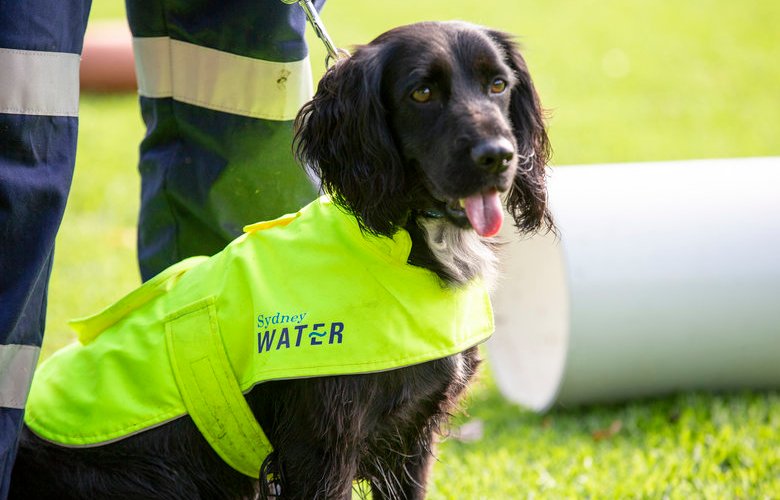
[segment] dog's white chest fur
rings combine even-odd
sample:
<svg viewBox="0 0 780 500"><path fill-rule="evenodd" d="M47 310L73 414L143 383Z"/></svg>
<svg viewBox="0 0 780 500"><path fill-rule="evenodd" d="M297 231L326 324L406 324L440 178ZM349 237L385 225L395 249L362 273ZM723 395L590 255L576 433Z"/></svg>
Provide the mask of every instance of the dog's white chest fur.
<svg viewBox="0 0 780 500"><path fill-rule="evenodd" d="M418 223L423 230L426 242L436 260L444 267L455 283L462 284L476 277L481 277L488 290L492 290L498 276L498 259L494 251L491 247L491 241L479 236L475 231L456 227L444 218L419 218Z"/></svg>

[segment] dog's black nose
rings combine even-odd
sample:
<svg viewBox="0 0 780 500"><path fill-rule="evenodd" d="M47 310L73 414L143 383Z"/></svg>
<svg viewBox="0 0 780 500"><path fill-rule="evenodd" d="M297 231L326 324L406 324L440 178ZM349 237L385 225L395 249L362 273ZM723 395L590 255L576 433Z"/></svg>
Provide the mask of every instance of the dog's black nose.
<svg viewBox="0 0 780 500"><path fill-rule="evenodd" d="M476 165L492 173L499 173L504 171L509 167L510 161L514 155L514 148L511 142L505 138L501 137L486 140L479 143L472 147L471 152L471 157Z"/></svg>

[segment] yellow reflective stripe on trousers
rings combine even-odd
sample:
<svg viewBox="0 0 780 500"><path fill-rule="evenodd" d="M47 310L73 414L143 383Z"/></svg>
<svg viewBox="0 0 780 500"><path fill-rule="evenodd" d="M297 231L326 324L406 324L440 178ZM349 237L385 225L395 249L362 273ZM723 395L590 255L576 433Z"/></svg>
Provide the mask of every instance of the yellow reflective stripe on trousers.
<svg viewBox="0 0 780 500"><path fill-rule="evenodd" d="M133 42L139 91L140 96L154 98L171 97L175 100L209 109L255 118L280 121L293 120L302 105L311 98L313 92L312 75L308 57L298 61L284 63L262 60L238 55L164 37L135 37Z"/></svg>
<svg viewBox="0 0 780 500"><path fill-rule="evenodd" d="M0 345L0 407L19 409L24 409L31 382L40 352L40 348L35 346L11 344L9 345Z"/></svg>
<svg viewBox="0 0 780 500"><path fill-rule="evenodd" d="M79 70L80 58L78 54L21 50L0 48L0 113L30 115L65 116L78 117L79 85Z"/></svg>
<svg viewBox="0 0 780 500"><path fill-rule="evenodd" d="M271 446L244 398L227 356L220 336L214 299L208 298L178 312L166 319L166 340L176 381L188 412L200 431L214 449L227 464L247 476L258 478L262 462L272 451Z"/></svg>

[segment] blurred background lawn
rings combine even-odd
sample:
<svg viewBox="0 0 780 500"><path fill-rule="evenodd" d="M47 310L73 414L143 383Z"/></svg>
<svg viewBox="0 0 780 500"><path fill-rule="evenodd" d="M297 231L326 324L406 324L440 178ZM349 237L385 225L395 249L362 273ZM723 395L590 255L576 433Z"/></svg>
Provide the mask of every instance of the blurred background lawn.
<svg viewBox="0 0 780 500"><path fill-rule="evenodd" d="M732 1L608 0L599 1L441 0L379 2L330 0L322 14L329 32L340 47L364 43L391 27L420 20L461 19L498 28L517 34L545 107L550 111L549 129L554 150L553 165L613 162L780 155L780 3L775 0ZM501 400L487 370L472 392L468 416L458 417L456 435L441 446L431 498L780 498L780 396L775 392L721 395L683 394L652 401L555 411L543 417L531 414ZM73 339L65 322L70 318L94 313L139 284L135 255L135 227L139 200L138 145L144 131L135 95L87 95L82 95L79 145L75 178L57 246L51 284L44 356ZM122 0L95 1L91 21L124 17ZM315 78L323 72L324 49L310 38Z"/></svg>

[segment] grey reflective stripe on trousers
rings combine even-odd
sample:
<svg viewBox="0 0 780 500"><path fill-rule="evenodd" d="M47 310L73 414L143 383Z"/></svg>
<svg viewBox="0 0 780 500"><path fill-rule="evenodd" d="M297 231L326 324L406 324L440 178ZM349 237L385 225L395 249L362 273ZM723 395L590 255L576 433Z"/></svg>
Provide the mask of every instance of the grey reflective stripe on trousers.
<svg viewBox="0 0 780 500"><path fill-rule="evenodd" d="M79 86L79 72L80 56L76 54L53 52L45 52L0 48L0 99L0 113L31 115L62 116L74 117L78 115Z"/></svg>
<svg viewBox="0 0 780 500"><path fill-rule="evenodd" d="M29 389L40 352L40 348L36 346L12 344L8 345L0 345L0 407L19 409L24 409Z"/></svg>
<svg viewBox="0 0 780 500"><path fill-rule="evenodd" d="M142 97L159 98L171 97L177 101L213 110L254 118L280 121L293 120L301 106L310 99L313 93L312 74L308 56L300 60L288 62L276 62L242 56L165 37L135 37L133 41L139 93Z"/></svg>

